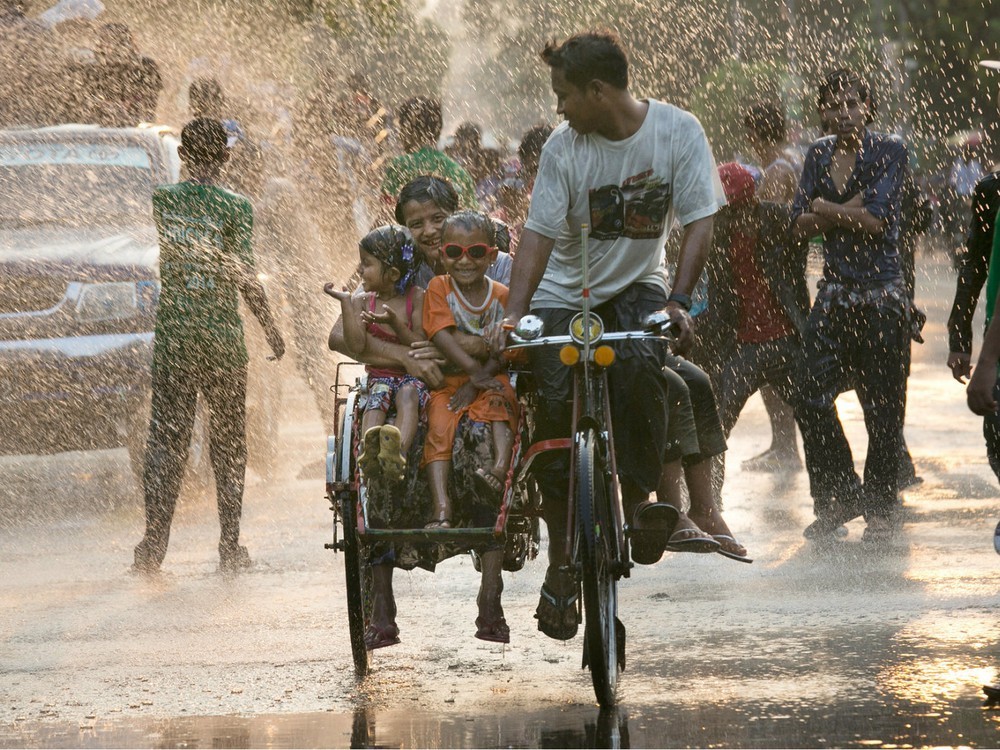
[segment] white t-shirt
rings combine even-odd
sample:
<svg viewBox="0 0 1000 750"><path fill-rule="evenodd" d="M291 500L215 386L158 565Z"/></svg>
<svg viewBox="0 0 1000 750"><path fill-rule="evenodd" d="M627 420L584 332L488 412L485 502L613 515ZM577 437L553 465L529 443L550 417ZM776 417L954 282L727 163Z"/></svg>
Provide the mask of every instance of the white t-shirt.
<svg viewBox="0 0 1000 750"><path fill-rule="evenodd" d="M564 122L554 131L543 148L525 227L556 241L542 281L532 300L532 307L582 308L581 224L590 224L589 257L591 297L594 304L605 302L636 282L655 284L666 292L664 244L674 221L684 225L715 214L726 201L705 132L695 116L674 106L650 99L648 112L639 130L627 139L613 142L597 134L580 135Z"/></svg>

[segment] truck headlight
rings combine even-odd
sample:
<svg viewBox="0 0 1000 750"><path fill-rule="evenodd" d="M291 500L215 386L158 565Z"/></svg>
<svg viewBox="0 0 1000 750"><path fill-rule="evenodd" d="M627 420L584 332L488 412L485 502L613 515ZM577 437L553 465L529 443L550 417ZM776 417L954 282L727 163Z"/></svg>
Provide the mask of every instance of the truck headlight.
<svg viewBox="0 0 1000 750"><path fill-rule="evenodd" d="M89 322L131 318L139 314L136 286L134 282L87 283L82 286L76 309L77 318L82 321Z"/></svg>

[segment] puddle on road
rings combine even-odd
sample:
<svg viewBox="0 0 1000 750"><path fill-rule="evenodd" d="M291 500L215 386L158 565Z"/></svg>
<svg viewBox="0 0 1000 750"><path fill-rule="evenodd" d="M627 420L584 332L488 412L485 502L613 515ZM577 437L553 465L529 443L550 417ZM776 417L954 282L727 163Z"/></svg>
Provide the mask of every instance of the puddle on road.
<svg viewBox="0 0 1000 750"><path fill-rule="evenodd" d="M324 747L379 748L506 748L789 747L902 748L951 746L994 747L1000 742L1000 711L985 708L971 689L949 705L918 703L859 687L856 701L826 704L803 697L800 705L744 702L737 696L717 704L664 703L654 706L601 711L592 706L576 705L495 716L487 704L474 713L439 714L397 710L376 711L359 708L354 714L320 713L283 715L191 717L149 720L134 718L74 726L49 723L20 723L0 727L0 747L93 748L309 748Z"/></svg>

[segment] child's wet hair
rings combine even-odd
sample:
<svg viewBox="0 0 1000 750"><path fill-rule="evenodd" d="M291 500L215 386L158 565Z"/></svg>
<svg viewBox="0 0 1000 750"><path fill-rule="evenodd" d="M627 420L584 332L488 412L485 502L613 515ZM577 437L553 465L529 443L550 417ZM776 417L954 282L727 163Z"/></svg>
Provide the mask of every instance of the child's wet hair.
<svg viewBox="0 0 1000 750"><path fill-rule="evenodd" d="M395 206L394 217L398 224L404 224L403 211L405 204L414 201L421 203L432 202L440 208L450 214L457 210L459 206L459 197L454 187L448 182L440 178L428 175L422 175L412 180L401 189Z"/></svg>
<svg viewBox="0 0 1000 750"><path fill-rule="evenodd" d="M181 133L181 144L188 156L197 162L216 161L224 159L228 149L228 134L220 121L210 118L196 118L185 125Z"/></svg>
<svg viewBox="0 0 1000 750"><path fill-rule="evenodd" d="M403 293L413 284L420 261L410 232L403 226L389 224L373 229L359 242L359 248L390 268L396 269L401 277L396 283L397 292Z"/></svg>
<svg viewBox="0 0 1000 750"><path fill-rule="evenodd" d="M490 247L496 247L497 239L497 229L493 219L481 212L469 211L463 211L450 215L445 221L442 227L442 237L453 227L461 228L469 232L481 232L487 239Z"/></svg>

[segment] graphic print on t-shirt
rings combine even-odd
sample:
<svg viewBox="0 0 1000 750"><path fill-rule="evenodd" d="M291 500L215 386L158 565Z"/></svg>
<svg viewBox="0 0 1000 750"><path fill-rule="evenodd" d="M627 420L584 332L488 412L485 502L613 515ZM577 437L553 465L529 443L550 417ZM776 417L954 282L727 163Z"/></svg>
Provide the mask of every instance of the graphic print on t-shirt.
<svg viewBox="0 0 1000 750"><path fill-rule="evenodd" d="M656 239L662 235L672 195L670 183L664 183L652 174L652 169L630 178L622 186L610 185L588 191L592 238L603 240L615 240L623 236L632 239Z"/></svg>

